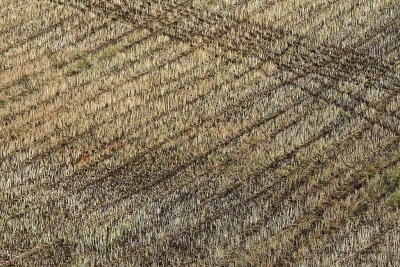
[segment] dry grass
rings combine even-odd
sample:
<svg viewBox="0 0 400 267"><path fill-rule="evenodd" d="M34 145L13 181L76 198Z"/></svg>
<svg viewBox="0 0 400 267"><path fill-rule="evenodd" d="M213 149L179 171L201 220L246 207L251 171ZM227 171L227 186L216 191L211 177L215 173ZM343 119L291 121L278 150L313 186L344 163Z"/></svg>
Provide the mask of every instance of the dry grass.
<svg viewBox="0 0 400 267"><path fill-rule="evenodd" d="M400 6L396 0L357 1L333 0L268 0L197 1L111 0L47 0L41 1L3 0L0 12L0 256L0 266L400 266L400 232L399 218L400 196L400 75L399 52Z"/></svg>

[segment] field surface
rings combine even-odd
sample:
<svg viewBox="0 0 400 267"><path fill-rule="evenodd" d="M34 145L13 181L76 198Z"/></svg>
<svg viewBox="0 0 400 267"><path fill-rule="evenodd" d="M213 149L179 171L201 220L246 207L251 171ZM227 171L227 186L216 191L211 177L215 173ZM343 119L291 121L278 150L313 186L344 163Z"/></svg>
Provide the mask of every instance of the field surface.
<svg viewBox="0 0 400 267"><path fill-rule="evenodd" d="M191 0L0 0L0 266L317 266L400 266L400 0Z"/></svg>

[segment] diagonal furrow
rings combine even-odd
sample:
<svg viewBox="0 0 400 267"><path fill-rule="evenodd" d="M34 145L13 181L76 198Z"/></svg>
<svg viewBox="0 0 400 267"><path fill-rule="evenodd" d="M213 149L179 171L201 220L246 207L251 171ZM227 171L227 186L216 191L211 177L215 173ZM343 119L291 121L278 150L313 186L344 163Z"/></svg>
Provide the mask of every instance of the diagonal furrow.
<svg viewBox="0 0 400 267"><path fill-rule="evenodd" d="M123 80L117 82L117 85L123 85L149 75L152 71L157 70L173 62L178 60L183 57L187 56L187 51L185 51L180 55L172 59L168 59L152 68L148 68L148 69L137 74L125 81ZM128 60L122 65L117 67L106 70L104 74L115 72L119 73L121 72L130 65L141 60L152 58L152 52L157 52L163 51L164 48L160 47L150 51L150 53L146 53L138 58L139 59ZM99 90L99 92L93 95L89 93L87 100L94 100L98 99L102 96L105 95L113 90L113 88L107 87L100 87L96 90ZM53 104L53 101L58 99L65 94L67 98L69 93L70 95L72 91L66 90L63 92L58 94L54 94L50 99L47 99L41 102L41 104L49 104L52 108ZM72 89L79 90L80 87L87 86L93 82L90 78L88 81L84 81L81 83L72 87ZM53 114L58 111L62 111L64 106L62 105L50 111L46 114ZM2 159L11 158L9 157L13 155L10 153L19 152L17 147L16 151L10 151L8 155L4 155ZM106 80L108 76L100 76L99 79ZM73 106L75 103L72 98L71 103ZM24 151L30 147L26 147L21 149ZM37 123L36 121L32 121L32 123ZM37 104L36 107L40 107ZM46 121L40 121L44 123ZM21 126L25 126L24 124Z"/></svg>
<svg viewBox="0 0 400 267"><path fill-rule="evenodd" d="M67 38L69 39L69 41L55 49L54 54L57 52L62 51L69 45L76 45L87 38L90 33L94 33L102 29L106 28L110 21L99 20L95 22L91 22L86 18L82 19L78 19L70 21L69 24L63 26L60 32L56 30L36 40L39 44L31 43L26 44L21 48L19 53L13 53L13 56L7 57L5 63L7 63L2 69L5 77L17 71L21 71L22 68L26 69L29 64L37 65L38 59L48 59L51 51L47 46L40 47L40 43L44 39L50 43L57 43ZM15 81L8 81L9 79L4 80L9 82L1 85L2 88L8 88L10 83L12 85ZM82 24L87 25L87 27L82 28Z"/></svg>
<svg viewBox="0 0 400 267"><path fill-rule="evenodd" d="M0 127L0 225L4 233L0 238L0 266L329 266L334 265L365 266L374 262L396 266L400 241L398 234L400 145L400 93L399 36L400 10L392 0L365 3L340 0L237 0L228 2L191 0L158 1L154 0L47 0L42 3L6 0L0 18L0 55Z"/></svg>
<svg viewBox="0 0 400 267"><path fill-rule="evenodd" d="M205 124L205 121L200 120L200 122L193 126L188 128L184 129L172 134L172 136L167 138L161 142L142 151L133 159L130 160L133 162L139 160L139 161L143 160L143 156L151 152L160 148L164 145L189 133L195 131L193 130ZM101 177L94 180L89 183L83 187L78 190L84 190L86 186L94 185L104 180L108 180L110 176L109 176L111 172L115 172L116 170L109 171ZM162 117L171 112L173 110L169 110L162 113L152 118L152 120L158 120ZM139 130L146 125L150 125L151 124L147 121L142 124L138 125L134 128L132 132L138 131ZM78 174L76 173L72 175L66 180L75 179L85 173ZM245 71L240 75L243 76L250 72L256 70L257 66ZM201 99L207 95L200 95L190 101L195 102ZM215 118L217 118L225 113L220 111L220 114L215 115ZM182 104L176 107L180 109L186 106L185 103L182 107ZM231 79L227 79L224 83L231 83L232 81ZM212 91L218 87L216 86ZM235 77L238 78L240 77Z"/></svg>
<svg viewBox="0 0 400 267"><path fill-rule="evenodd" d="M295 221L288 225L288 227L283 229L279 229L279 233L275 230L275 235L280 235L284 232L290 231L291 227L297 228L304 225L306 228L302 228L297 231L297 238L299 234L307 236L307 231L316 227L316 223L321 217L321 209L325 212L328 208L332 208L334 201L327 201L329 200L321 202L321 201L314 202L318 205L311 209L307 208L307 212L301 217ZM317 191L319 187L329 188L333 187L328 187L329 183L332 183L336 178L345 175L349 171L354 171L352 166L346 166L343 170L336 173L333 179L329 179L325 181L321 184L316 184L312 192ZM366 164L370 163L372 156L369 156L362 165L358 166L355 174L351 175L351 177L360 177L364 171ZM272 260L277 260L279 261L271 264L282 264L289 259L279 259L279 256L275 254L276 249L272 248L270 249L264 249L260 251L259 250L260 254L265 253L271 253L273 250L273 255L277 257ZM354 178L347 181L341 182L341 189L354 186L358 187L357 183L354 184ZM398 143L398 138L393 139L385 145L387 149L394 145L397 141ZM336 190L330 189L333 192L328 196L331 198L336 198ZM285 245L279 247L285 251L285 255L290 254L285 250L289 248L287 243L285 247ZM309 220L309 223L296 223L297 221L302 219ZM398 159L386 164L389 166L396 163L399 159ZM289 236L291 242L296 242L296 236L293 237ZM385 150L379 150L374 152L383 154ZM258 245L258 247L265 247L265 242ZM349 193L357 191L353 188L353 190L349 190ZM252 248L255 253L258 253L256 249ZM245 253L252 253L250 249ZM297 190L296 186L291 190ZM270 234L271 238L275 236ZM307 197L306 193L303 197ZM340 191L340 188L336 189ZM272 244L275 246L277 244ZM253 256L257 256L256 254Z"/></svg>
<svg viewBox="0 0 400 267"><path fill-rule="evenodd" d="M141 55L138 55L138 58L127 59L123 64L111 67L107 70L99 74L99 82L103 82L96 87L95 87L98 92L94 91L87 92L79 89L82 87L87 89L89 85L92 86L93 80L85 81L76 85L70 89L77 90L77 94L76 98L68 99L69 94L71 94L71 91L64 91L66 100L64 101L62 105L54 107L52 110L47 110L47 113L34 119L27 121L13 130L23 130L23 127L34 127L36 128L46 123L46 120L42 120L45 115L50 115L55 114L60 115L63 110L63 107L68 106L72 108L86 102L91 102L96 103L100 98L114 90L114 86L117 88L124 86L130 82L149 76L150 72L159 70L171 63L188 57L187 51L183 51L177 58L169 59L163 61L161 66L156 64L148 69L143 71L136 75L128 76L129 74L125 74L130 65L145 61L153 60L158 53L169 51L158 44L156 47L147 51ZM120 75L124 74L128 78L125 80L120 78L116 83L112 78L103 75L108 73L114 75ZM56 100L59 96L65 96L61 93L54 95L51 99ZM18 152L20 148L15 144L15 151L10 151L9 153ZM46 100L51 107L54 106L51 100ZM85 94L83 96L78 94L79 93Z"/></svg>
<svg viewBox="0 0 400 267"><path fill-rule="evenodd" d="M206 79L212 78L213 77L211 76L215 74L215 70L216 69L210 70L203 76L201 76L190 82L194 82L196 83ZM93 168L92 167L93 164L89 164L91 165L86 167L83 169L73 173L72 175L68 176L69 178L65 177L67 180L74 179L74 177L79 176L85 171L87 171L89 167ZM183 89L188 85L184 84L178 87L172 91L171 90L168 94L173 94L171 93L177 92ZM121 137L116 137L109 141L110 144L110 142L119 143L124 142L121 135ZM104 158L99 159L99 161L96 161L93 167L112 156L106 154ZM50 184L44 184L47 186L53 187L57 184L52 183ZM162 94L164 95L157 96L156 98L160 98L161 101L161 97L167 96L167 94ZM135 127L135 129L140 129L137 127ZM102 153L102 150L98 151Z"/></svg>
<svg viewBox="0 0 400 267"><path fill-rule="evenodd" d="M214 154L219 150L224 150L228 147L234 146L243 136L255 131L259 127L263 126L266 120L262 120L254 124L253 124L231 138L221 148L221 146L207 152L200 157L196 157L197 162L192 162L192 165L188 165L183 169L176 173L167 180L164 180L156 186L143 188L152 192L157 188L160 190L159 196L155 193L153 200L157 202L161 201L169 195L173 194L175 195L182 190L187 191L184 195L177 197L175 203L168 203L168 205L181 205L183 200L187 201L189 196L192 198L194 193L204 189L214 183L205 177L205 181L195 182L199 177L186 181L182 181L176 188L172 185L178 182L170 180L182 179L185 175L185 173L191 166L198 168L204 165L211 154L210 153ZM117 213L114 212L105 218L101 215L101 220L92 220L86 224L86 227L94 227L109 221L124 217L131 214L133 210L127 209L122 209ZM290 128L298 123L294 120L288 124L272 132L268 133L270 139L289 128ZM208 168L201 171L203 173L199 176L209 176L213 170L213 166L208 166ZM128 191L122 199L117 201L119 202L123 201L127 202L130 200L125 198L127 197L132 198L132 192ZM101 205L102 209L113 207L109 204L116 204L115 200L108 203L104 203ZM224 170L228 165L234 163L232 162L225 162L225 164L221 166ZM153 218L151 223L160 223L158 219ZM308 99L299 101L307 105ZM145 234L147 228L141 230L141 234ZM281 117L289 111L286 111L277 117ZM196 184L198 185L194 188L190 188ZM297 106L292 106L291 109L293 109ZM141 189L140 194L144 193ZM150 228L155 226L149 225ZM157 175L161 177L163 175ZM129 210L129 213L125 212ZM172 188L167 188L172 186Z"/></svg>
<svg viewBox="0 0 400 267"><path fill-rule="evenodd" d="M294 78L290 79L284 83L289 84L298 79L302 76L305 76L312 72L311 71L307 71L300 76L300 75L295 76ZM249 96L244 99L249 100L251 99L254 100L254 99L257 95L258 94L253 94ZM332 60L328 60L328 61L323 62L322 67L323 65L327 65L333 62L332 61ZM116 171L120 172L124 168L119 167ZM126 162L122 167L127 166ZM245 101L241 103L248 102L246 101ZM231 109L230 105L228 108ZM110 174L115 172L113 171ZM317 67L321 67L321 64L320 66ZM128 162L129 164L129 161Z"/></svg>
<svg viewBox="0 0 400 267"><path fill-rule="evenodd" d="M218 209L213 206L214 205L220 206L217 201L221 198L227 198L234 202L241 203L240 200L243 196L240 195L240 190L239 189L263 173L264 173L264 170L254 176L256 177L245 177L227 187L216 195L201 204L203 207L213 207L214 212L209 212L205 218L200 220L200 222L192 226L190 226L173 235L167 235L167 237L161 240L157 240L157 244L169 242L170 243L185 236L190 237L191 238L205 230L207 225L218 218L224 215L235 206L235 204L229 205ZM267 170L271 168L275 168L277 164L294 157L297 152L307 147L318 140L329 134L330 125L315 136L291 150L283 155L276 158L264 168ZM143 249L133 251L135 254L143 252L147 250L146 248L141 248ZM129 255L130 258L133 255Z"/></svg>
<svg viewBox="0 0 400 267"><path fill-rule="evenodd" d="M224 33L223 32L223 34L224 34Z"/></svg>
<svg viewBox="0 0 400 267"><path fill-rule="evenodd" d="M384 218L388 215L388 211L384 204L385 201L381 201L387 196L388 192L381 192L372 198L368 191L361 188L356 191L360 192L360 196L339 204L339 208L334 211L340 214L340 221L344 216L348 215L351 217L345 222L352 227L349 229L342 230L339 232L332 232L329 228L331 224L330 217L326 216L319 223L320 227L311 234L315 234L308 239L321 238L322 241L327 240L332 240L332 242L328 243L324 246L319 247L318 250L312 251L312 247L308 252L308 255L301 255L305 259L309 259L323 256L325 251L334 247L332 246L339 247L349 238L343 234L353 231L356 232L361 228L371 223L369 214L373 214L380 218ZM383 237L390 229L390 224L386 224L386 225L373 234L375 234ZM352 251L342 251L330 259L333 261L339 260L340 257L344 258L345 253L349 253ZM355 257L361 252L372 248L369 244L368 246L351 255L351 254L347 256L348 258ZM372 242L375 246L374 250L377 251L377 247L380 243L379 238L373 238ZM346 199L346 195L340 195L340 199ZM372 201L374 201L373 205L366 205ZM378 170L381 174L384 170ZM347 198L351 198L350 194ZM310 255L311 250L313 254ZM374 165L379 167L377 164ZM322 234L323 238L320 237Z"/></svg>
<svg viewBox="0 0 400 267"><path fill-rule="evenodd" d="M93 54L93 55L110 46L118 43L122 41L126 38L135 33L136 29L130 29L117 36L111 36L111 38L104 40L104 42L97 43L93 46L86 49L82 49L78 55L70 57L67 60L63 59L63 61L55 66L57 70L61 69L78 61ZM48 65L42 64L36 68L30 73L16 79L2 86L1 89L8 90L13 87L17 86L23 83L26 79L30 79L36 76L45 76L48 72L52 70L53 65ZM77 39L75 45L83 47L88 38L97 33L98 32L90 32L90 36L84 35ZM62 50L51 51L50 56L57 57L61 57L56 52L62 53ZM35 59L32 63L44 61L45 57L41 57L43 58ZM64 45L63 49L67 49L69 47ZM52 75L51 81L55 79ZM101 31L101 27L96 30ZM33 65L36 66L36 64Z"/></svg>
<svg viewBox="0 0 400 267"><path fill-rule="evenodd" d="M50 32L59 27L63 26L63 24L69 21L75 15L69 15L57 22L27 37L19 41L12 45L7 47L0 50L0 54L3 55L7 52L11 50L16 48L21 45L24 45L30 41L42 36ZM0 70L5 70L1 66Z"/></svg>
<svg viewBox="0 0 400 267"><path fill-rule="evenodd" d="M283 204L289 194L295 192L295 190L305 187L306 182L321 171L319 170L327 169L329 164L337 159L339 154L343 154L348 147L365 132L373 127L369 125L363 125L362 127L352 132L343 139L341 139L330 145L330 153L326 154L322 159L319 154L313 154L311 158L306 160L308 162L302 162L300 166L304 169L298 173L298 168L293 168L290 173L281 175L276 178L281 184L290 177L297 176L296 180L291 180L290 187L285 184L285 190L276 195L275 190L271 190L277 187L277 184L267 185L245 201L253 201L260 198L259 202L265 199L274 199L274 204L269 211L260 218L262 219L249 225L247 229L243 229L243 236L247 237L258 233L261 227L263 227L271 219L269 218L280 211L278 210L283 210ZM220 259L222 265L235 258L236 254L233 249ZM337 176L342 175L340 171ZM350 168L346 169L347 173ZM273 195L265 195L268 193Z"/></svg>
<svg viewBox="0 0 400 267"><path fill-rule="evenodd" d="M252 125L246 128L237 135L227 140L220 143L215 147L208 150L206 153L199 156L193 159L188 163L185 163L174 168L174 169L166 171L165 175L160 175L160 177L154 181L153 180L150 184L144 185L144 188L150 188L161 181L162 180L166 179L170 176L174 175L182 170L187 168L188 166L196 163L200 160L203 160L216 150L226 146L227 145L232 142L234 142L244 134L245 134L250 131L255 127L258 127L265 123L265 122L275 118L277 116L283 112L284 111L281 111L276 114ZM130 197L131 193L122 196L116 200L112 201L119 201L123 198ZM100 207L95 207L93 208L97 209ZM78 213L77 217L81 216Z"/></svg>
<svg viewBox="0 0 400 267"><path fill-rule="evenodd" d="M8 112L9 113L2 114L2 125L5 126L9 125L11 127L15 125L15 121L19 118L23 118L28 114L32 113L32 109L36 110L37 109L42 108L43 105L48 104L54 101L55 96L53 95L43 97L39 98L40 96L39 91L36 95L37 100L34 104L30 103L31 99L26 100L27 104L22 108L15 109ZM66 71L68 67L68 65L63 68L62 76L67 76L64 80L60 80L55 76L48 81L47 80L48 86L39 90L41 91L52 88L53 83L57 83L61 82L68 85L71 84L74 86L70 89L75 89L80 86L86 85L106 79L104 76L91 78L86 81L83 79L76 79L79 77L83 77L83 74L87 72L87 71L79 73L77 76L71 74L68 78ZM132 47L138 46L143 44L142 42L148 41L148 37L145 37L133 42ZM55 97L62 97L68 95L69 91L57 90L58 94L59 95ZM106 68L105 70L101 70L103 74L108 75L112 74L113 69ZM100 63L107 64L103 59ZM117 71L121 68L116 67L118 68L114 70Z"/></svg>
<svg viewBox="0 0 400 267"><path fill-rule="evenodd" d="M310 217L309 221L301 223L306 226L297 232L294 236L290 238L291 246L286 246L291 249L289 251L285 250L285 253L281 255L277 258L277 265L290 261L291 255L299 248L300 242L296 242L294 241L302 236L308 237L318 226L318 222L321 220L321 216L316 216L316 218L312 216L308 216ZM362 168L357 174L352 176L353 178L342 187L347 191L344 195L340 196L341 198L345 198L350 195L353 194L363 186L363 181L359 186L360 180L359 178L364 170ZM328 197L328 199L324 202L330 205L324 205L321 207L317 207L306 212L306 216L316 214L319 212L322 207L325 213L329 208L333 208L335 201L337 192L332 192ZM398 158L390 161L382 165L377 169L381 172L397 163L400 159L399 156ZM393 142L389 144L388 148L395 143L395 144L400 140L397 138L393 140ZM379 199L375 200L379 202ZM345 188L349 187L350 189Z"/></svg>
<svg viewBox="0 0 400 267"><path fill-rule="evenodd" d="M378 123L383 127L392 131L398 134L400 133L400 130L394 125L400 125L399 120L384 111L378 111L372 108L370 104L360 98L354 99L359 102L358 105L350 104L345 103L345 102L332 99L328 96L322 95L315 95L311 90L306 90L307 93L312 95L326 102L340 107L349 112L362 116L371 123ZM277 65L284 69L295 73L296 74L300 73L304 71L304 69L300 69L299 71L294 71L292 66L291 68L287 65L283 65L275 60L270 59ZM357 110L365 109L369 111L373 110L374 114L371 116L369 113L365 115L365 111L356 113L354 113L354 110L359 111ZM235 49L235 51L248 53L249 49L238 50L231 46L228 46L228 49ZM362 69L353 68L350 74L353 75L360 72ZM367 39L369 42L372 38L369 35ZM349 73L345 73L347 75L342 77L349 77ZM351 60L351 58L347 58L345 64L347 64L347 60ZM395 122L388 121L388 117ZM257 56L256 52L251 54ZM398 88L396 91L396 92L400 91ZM261 59L266 57L260 57ZM396 20L397 18L393 19ZM352 48L349 49L352 50Z"/></svg>
<svg viewBox="0 0 400 267"><path fill-rule="evenodd" d="M223 29L222 32L219 33L214 37L219 38L220 38L229 32L230 28L226 29ZM206 43L210 43L208 42L202 42L201 46L202 45L203 47ZM10 121L10 119L7 120ZM212 40L211 38L210 41Z"/></svg>
<svg viewBox="0 0 400 267"><path fill-rule="evenodd" d="M165 10L161 14L153 16L152 21L157 21L158 19L162 19L166 17L168 13L172 11L176 8L181 8L190 3L190 1L185 1L176 6L173 6ZM132 29L131 29L127 32L121 36L116 37L118 38L111 39L112 43L116 43L126 36L137 30L143 29L144 28L140 25L133 25ZM88 54L92 54L101 50L105 48L108 44L107 42L107 44L97 47L85 53ZM150 37L161 33L161 29L156 31L152 31L147 37L148 38ZM6 85L6 88L11 86L22 81L19 79L10 84ZM77 58L73 58L72 61L66 62L63 64L70 64L73 62L75 62L81 58L79 57ZM170 21L172 22L164 23L166 27L170 25L176 21L174 20ZM184 15L183 17L179 17L178 19L184 19ZM39 73L35 73L38 74L43 73L43 69ZM126 48L131 47L129 43ZM55 52L51 52L51 55L53 55L56 51ZM84 41L83 37L82 39L78 41ZM27 76L27 78L31 77L32 76Z"/></svg>

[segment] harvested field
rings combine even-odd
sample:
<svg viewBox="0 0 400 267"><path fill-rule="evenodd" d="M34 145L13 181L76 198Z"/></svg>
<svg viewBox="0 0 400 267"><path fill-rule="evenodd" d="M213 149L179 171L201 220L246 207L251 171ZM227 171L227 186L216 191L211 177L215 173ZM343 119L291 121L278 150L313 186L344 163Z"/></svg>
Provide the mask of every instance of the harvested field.
<svg viewBox="0 0 400 267"><path fill-rule="evenodd" d="M0 16L0 266L400 266L400 0L170 0L166 1L146 0L1 0Z"/></svg>

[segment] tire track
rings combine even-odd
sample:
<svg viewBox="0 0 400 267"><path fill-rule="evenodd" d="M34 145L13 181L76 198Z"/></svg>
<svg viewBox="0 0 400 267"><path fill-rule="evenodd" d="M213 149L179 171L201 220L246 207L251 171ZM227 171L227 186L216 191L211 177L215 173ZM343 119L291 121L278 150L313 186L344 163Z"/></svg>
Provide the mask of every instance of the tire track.
<svg viewBox="0 0 400 267"><path fill-rule="evenodd" d="M314 96L315 96L315 95L314 94Z"/></svg>
<svg viewBox="0 0 400 267"><path fill-rule="evenodd" d="M195 82L196 82L211 78L212 77L211 74L215 75L215 70L210 70L204 77L200 77L195 80L192 81ZM80 170L76 172L75 172L71 175L67 176L70 178L66 178L65 176L65 179L72 179L72 177L81 174L83 174L83 171L88 170L86 167L84 170ZM174 92L180 91L185 88L186 88L187 85L183 84L183 85L168 93L169 94L176 93ZM100 162L97 163L99 163L111 157L111 155L109 155L104 158L102 158ZM112 141L114 142L118 142L118 143L122 141L121 137ZM53 184L48 184L46 185L52 187L55 186L57 184L51 183ZM164 97L164 95L160 96L158 98ZM35 190L38 189L37 187ZM135 128L138 129L138 127ZM98 151L101 152L103 151Z"/></svg>
<svg viewBox="0 0 400 267"><path fill-rule="evenodd" d="M153 71L162 68L172 62L172 60L165 60L162 65L158 64L155 68L151 68L147 70L134 75L126 80L122 81L118 81L117 84L124 85L128 83L136 80L147 75ZM130 65L139 62L143 59L150 59L154 54L145 53L137 59L131 60L127 60L123 65L116 68L112 68L106 71L112 73L116 71L120 73ZM112 92L113 88L107 88L103 86L99 87L100 91L93 95L89 93L87 101L88 100L96 101L94 100L99 99L106 94ZM1 159L3 163L7 159L9 159L15 155L10 153L17 153L26 151L30 147L26 146L24 147L15 149L15 151L11 151L8 155L3 155ZM55 100L59 98L63 94L71 94L71 90L66 90L62 93L58 94L54 94L51 98L44 101L48 104L50 104ZM93 80L89 80L83 82L78 85L71 87L77 91L79 88L87 86L91 84ZM31 125L31 127L38 127L45 123L47 123L42 117L38 117L39 121L32 121L32 123L38 123L35 125ZM64 106L60 105L47 114L53 114L56 112L62 112ZM149 52L153 52L157 53L163 50L165 48L161 47L154 49ZM105 80L108 76L101 75L99 78ZM72 98L68 102L74 103ZM53 130L52 134L57 134L57 132ZM32 155L33 158L37 157L37 155ZM21 127L26 127L26 125L22 125ZM180 58L175 59L179 60ZM114 106L109 107L113 108Z"/></svg>
<svg viewBox="0 0 400 267"><path fill-rule="evenodd" d="M164 145L169 143L172 141L176 140L181 137L199 127L200 127L206 123L202 120L192 127L188 127L175 133L170 137L155 145L145 149L133 158L136 160L142 161L144 158L144 156L160 148ZM146 125L152 124L148 121L136 126L134 129L131 129L131 133L137 131ZM78 174L79 173L74 173L70 176L66 177L63 180L67 179L69 181L74 177L78 178L86 170L82 170L82 173ZM171 110L162 113L152 118L152 120L159 120L162 115L162 117L168 114ZM191 101L192 103L187 104L192 104L206 97L206 95L200 95L192 100ZM255 70L258 66L245 70L241 75L242 76L247 75L245 74L250 73ZM108 173L102 175L102 179L108 179L110 171L107 171ZM90 185L94 185L101 180L97 179L91 182ZM180 105L175 109L179 110L187 105ZM223 83L230 84L233 80L229 79ZM211 91L215 90L220 86L215 86ZM214 116L217 118L225 113L222 113L218 116ZM79 188L79 190L84 190L84 188Z"/></svg>
<svg viewBox="0 0 400 267"><path fill-rule="evenodd" d="M283 114L284 110L277 112L258 122L246 128L236 135L226 140L219 143L215 146L204 153L195 158L190 160L190 162L182 164L176 167L171 170L167 170L165 174L161 175L154 181L149 184L144 184L144 186L138 190L142 191L144 187L145 188L149 188L160 182L162 180L166 179L165 177L174 175L182 170L186 169L190 165L196 164L200 161L204 160L211 154L215 151L220 149L233 142L237 141L243 135L252 131L255 127L259 127L269 121L274 119L281 114ZM111 202L107 203L108 204L119 202L121 199L129 197L134 193L130 192L116 199ZM80 213L76 215L75 214L74 218L78 218L82 215ZM55 226L59 222L54 222L51 227ZM93 210L99 209L101 207L94 207ZM84 214L88 211L83 211Z"/></svg>
<svg viewBox="0 0 400 267"><path fill-rule="evenodd" d="M321 215L317 215L321 213L321 208L324 212L325 210L333 205L334 201L328 202L330 201L324 201L323 207L317 206L312 210L307 212L296 220L296 222L304 218L309 218L314 223L306 224L311 228L316 228L316 221L320 219ZM339 178L340 176L344 176L348 171L352 171L353 166L346 166L343 171L336 174L333 178ZM321 184L316 184L317 188L314 190L318 191L318 187L323 187L327 188L330 182L332 184L334 179L329 180L325 181ZM364 170L364 165L360 165L355 175L352 176L360 176ZM389 142L385 147L390 147L394 143L398 141L398 137ZM273 263L277 265L281 264L288 263L287 259L280 259L280 262ZM297 235L306 236L306 229L302 229ZM352 186L351 178L346 184L342 185L342 188L346 188L346 186ZM292 228L288 228L288 229L277 232L276 231L276 235L281 235L284 231L286 236L287 230ZM364 162L363 164L369 164L371 160L371 156L369 156ZM296 183L293 187L291 187L293 191L296 190L299 184ZM379 150L374 153L384 153L384 150ZM335 192L328 197L335 198ZM292 226L294 227L297 225L293 222ZM297 237L293 237L292 240L295 241ZM312 214L316 214L316 216L312 216ZM303 198L308 196L304 195ZM247 251L250 252L251 248ZM260 243L264 242L265 244L265 240ZM357 185L352 185L358 187ZM277 210L279 207L277 205ZM274 235L270 237L274 237Z"/></svg>
<svg viewBox="0 0 400 267"><path fill-rule="evenodd" d="M21 40L14 44L2 49L0 49L0 54L4 56L4 54L8 51L12 49L18 48L19 46L24 45L29 42L48 33L61 26L65 23L69 21L74 15L68 15L64 18L62 18L57 22L44 28L33 34ZM0 70L4 70L2 69L0 69Z"/></svg>
<svg viewBox="0 0 400 267"><path fill-rule="evenodd" d="M236 104L230 105L225 109L221 112L225 113L228 110L239 107L243 105L243 103L250 102L251 100L251 102L258 98L262 93L265 93L262 91L257 93L249 95L243 99L244 100ZM110 171L107 176L105 176L99 179L97 179L97 182L101 182L109 176L112 176L117 174L124 170L129 165L132 160L130 160L126 162L121 166L115 169ZM280 86L288 85L301 78L307 76L314 71L312 69L305 72L290 79L281 84ZM328 60L321 63L323 64L318 65L318 68L328 65L334 62L332 61L334 60ZM94 183L93 182L93 181L86 186L85 187L89 186ZM210 119L210 118L207 118L209 119L203 121L211 120Z"/></svg>
<svg viewBox="0 0 400 267"><path fill-rule="evenodd" d="M228 31L225 31L219 35L221 36L226 35L224 34ZM154 119L157 120L157 118L155 118L151 121L147 123L152 123L150 122L154 121Z"/></svg>
<svg viewBox="0 0 400 267"><path fill-rule="evenodd" d="M231 27L226 30L224 28L222 31L222 35L221 32L219 33L214 37L219 38L220 38L226 34L229 33L230 29L234 26L236 25L231 25ZM203 45L203 46L208 43L212 42L213 41L211 37L210 39L203 42L202 41ZM174 20L173 22L172 22L168 24L165 25L168 26L174 25L173 24ZM159 31L155 31L155 32L162 33L162 32L160 29ZM202 11L200 10L195 10L200 13ZM8 119L8 121L10 121L13 119ZM246 2L250 0L245 0L245 2ZM180 18L185 18L185 16L184 16ZM191 15L193 14L188 13ZM23 114L18 114L21 115Z"/></svg>
<svg viewBox="0 0 400 267"><path fill-rule="evenodd" d="M169 12L173 11L176 8L185 8L185 4L187 4L191 2L192 1L184 1L183 3L175 7L172 7L166 10L161 14L157 16L156 16L152 19L153 23L159 19L163 19L167 16ZM115 44L117 43L125 37L130 34L136 31L137 30L143 29L143 25L133 25L131 29L125 34L127 35L123 34L123 35L111 40L111 44ZM101 46L90 51L84 54L92 54L98 52L103 49L107 47L107 45L105 46ZM162 33L161 28L160 30L151 32L147 37L151 37L156 35ZM71 62L67 62L66 64L72 64L73 62L77 62L81 57L77 58L79 59L75 59ZM168 26L174 22L169 22L171 23L166 23L166 26ZM12 86L14 84L10 84L5 88ZM50 55L52 56L55 54L51 53ZM184 20L184 17L179 18ZM32 76L28 76L29 79ZM56 1L59 2L63 5L60 1ZM86 10L83 12L87 12ZM129 47L129 43L128 46L126 47ZM49 0L52 1L54 0Z"/></svg>
<svg viewBox="0 0 400 267"><path fill-rule="evenodd" d="M153 16L152 20L150 20L150 22L154 22L160 19L165 19L169 12L173 11L176 8L184 8L188 3L189 5L191 1L185 1L180 4L176 6L172 6L168 8L162 13L158 15ZM143 25L141 24L139 25L132 25L130 30L126 34L130 34L137 30L139 30L143 29ZM112 44L118 43L121 39L125 37L125 33L123 36L117 37L117 39L112 39ZM95 49L89 52L89 54L91 54L99 51L104 48L106 48L103 46L98 47L100 48L95 48ZM151 32L150 35L151 36L161 33L161 28L160 30ZM60 1L54 0L56 2L60 2L58 4L62 5L66 4ZM166 24L167 26L171 24L172 22ZM65 64L70 64L73 62L69 62ZM87 13L87 10L82 11ZM184 17L179 18L184 20ZM30 75L28 78L31 77ZM53 0L49 0L52 1L54 1ZM54 53L50 54L53 55L53 54Z"/></svg>

